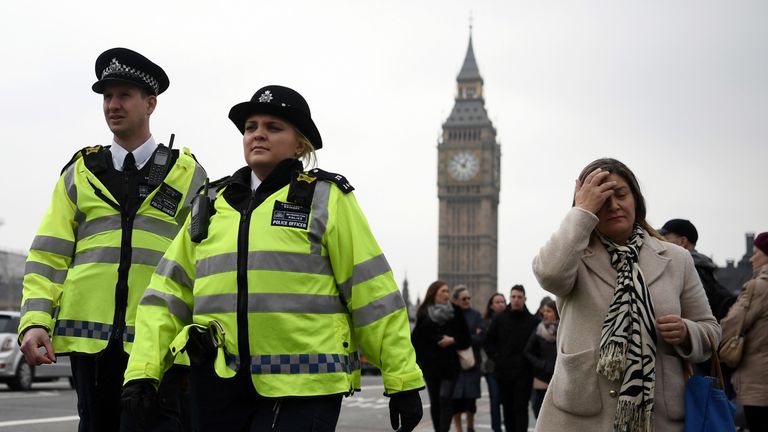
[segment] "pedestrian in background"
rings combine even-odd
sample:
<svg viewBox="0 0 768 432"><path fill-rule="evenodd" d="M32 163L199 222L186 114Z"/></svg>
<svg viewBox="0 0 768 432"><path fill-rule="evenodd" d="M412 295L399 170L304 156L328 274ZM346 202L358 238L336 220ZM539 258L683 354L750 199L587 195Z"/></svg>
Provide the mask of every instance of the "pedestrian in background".
<svg viewBox="0 0 768 432"><path fill-rule="evenodd" d="M738 400L743 406L749 432L763 432L768 431L768 362L768 232L762 232L754 239L753 253L750 259L754 277L746 283L736 302L730 309L728 314L721 322L724 340L737 335L740 327L744 342L742 358L733 375L732 380Z"/></svg>
<svg viewBox="0 0 768 432"><path fill-rule="evenodd" d="M166 371L173 356L186 349L192 363L192 382L201 431L283 431L334 430L344 397L361 388L358 349L383 373L384 395L388 396L392 429L411 431L423 416L419 391L423 386L422 374L416 363L405 304L387 263L345 177L316 169L305 171L302 161L312 161L323 143L306 101L296 90L272 84L256 91L249 101L238 103L229 111L229 118L243 135L241 147L246 165L196 198L192 215L163 258L138 309L136 343L126 371L124 396L149 393Z"/></svg>
<svg viewBox="0 0 768 432"><path fill-rule="evenodd" d="M144 418L121 413L121 392L124 372L134 343L134 323L138 304L158 263L190 212L190 201L207 176L188 149L178 151L157 143L150 130L150 119L158 104L158 96L169 87L169 80L162 68L137 52L123 48L113 48L102 53L95 62L96 81L90 88L102 98L103 115L112 135L111 145L89 147L77 152L62 171L49 208L33 241L26 265L19 330L22 351L28 364L37 365L54 362L57 355L70 355L74 386L78 397L79 431L153 430L174 431L192 427L185 411L188 407L188 366L172 366L159 386L159 401Z"/></svg>
<svg viewBox="0 0 768 432"><path fill-rule="evenodd" d="M636 178L626 165L614 159L598 159L584 168L575 183L573 205L558 229L541 249L533 261L534 274L543 288L556 296L560 320L557 358L553 377L549 384L535 429L544 432L569 430L580 431L682 431L684 418L684 388L683 359L696 363L707 359L711 352L709 339L717 346L721 330L711 311L690 254L682 248L664 241L646 221L646 206Z"/></svg>
<svg viewBox="0 0 768 432"><path fill-rule="evenodd" d="M412 335L412 342L416 352L417 361L423 373L430 401L430 412L434 430L438 432L446 432L450 430L453 413L453 394L457 379L461 369L458 356L456 351L470 347L471 341L467 324L462 309L450 302L450 294L448 286L445 282L438 280L430 285L422 302L417 309L416 322Z"/></svg>
<svg viewBox="0 0 768 432"><path fill-rule="evenodd" d="M735 296L719 283L716 276L717 266L710 258L697 251L696 247L699 237L697 229L688 219L670 219L658 231L666 240L684 248L689 251L693 259L695 267L706 293L712 313L718 321L725 317L730 307L735 301ZM704 372L709 373L708 362Z"/></svg>
<svg viewBox="0 0 768 432"><path fill-rule="evenodd" d="M495 364L495 373L498 384L503 411L505 430L511 432L526 432L528 428L528 407L532 389L533 373L531 365L525 357L524 350L530 336L538 324L539 320L529 312L526 306L525 288L521 285L514 285L510 291L510 301L508 307L502 312L494 316L488 329L484 346L487 355Z"/></svg>
<svg viewBox="0 0 768 432"><path fill-rule="evenodd" d="M559 319L555 301L551 299L541 306L540 311L542 319L529 339L525 349L526 356L533 367L534 374L532 398L532 409L536 418L538 418L541 405L549 383L554 372L554 368L557 355L557 334Z"/></svg>
<svg viewBox="0 0 768 432"><path fill-rule="evenodd" d="M481 351L483 358L483 362L482 366L488 389L491 421L491 428L493 432L502 432L501 409L501 405L498 384L495 375L495 362L489 358L484 349ZM495 293L489 299L486 306L483 318L486 329L489 328L491 322L494 316L503 312L506 308L506 301L503 293Z"/></svg>
<svg viewBox="0 0 768 432"><path fill-rule="evenodd" d="M462 413L466 413L467 432L474 432L474 418L477 410L476 401L481 395L480 383L481 377L482 358L481 354L483 342L485 337L485 325L481 314L471 307L471 297L469 289L463 285L459 285L454 288L452 295L452 302L462 310L469 331L475 363L472 368L461 370L458 376L453 395L454 413L453 420L457 432L462 432Z"/></svg>

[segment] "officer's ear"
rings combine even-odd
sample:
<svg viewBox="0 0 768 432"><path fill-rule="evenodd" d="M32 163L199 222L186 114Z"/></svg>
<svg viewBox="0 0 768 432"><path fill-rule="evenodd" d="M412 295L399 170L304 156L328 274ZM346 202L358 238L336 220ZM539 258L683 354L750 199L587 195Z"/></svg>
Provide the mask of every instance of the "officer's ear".
<svg viewBox="0 0 768 432"><path fill-rule="evenodd" d="M146 107L148 116L152 114L156 107L157 103L157 97L154 95L148 95L145 99Z"/></svg>

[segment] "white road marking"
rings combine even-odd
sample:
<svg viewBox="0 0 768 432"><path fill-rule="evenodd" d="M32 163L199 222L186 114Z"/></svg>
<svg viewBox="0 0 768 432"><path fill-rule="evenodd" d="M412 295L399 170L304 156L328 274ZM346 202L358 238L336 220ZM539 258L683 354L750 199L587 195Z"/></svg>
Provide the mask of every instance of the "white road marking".
<svg viewBox="0 0 768 432"><path fill-rule="evenodd" d="M5 399L15 399L32 398L47 397L58 396L62 394L57 391L35 391L37 392L13 393L0 393L0 400Z"/></svg>
<svg viewBox="0 0 768 432"><path fill-rule="evenodd" d="M79 416L66 416L64 417L55 417L39 419L34 419L20 420L8 421L0 422L0 427L17 426L35 424L50 423L70 421L79 421Z"/></svg>

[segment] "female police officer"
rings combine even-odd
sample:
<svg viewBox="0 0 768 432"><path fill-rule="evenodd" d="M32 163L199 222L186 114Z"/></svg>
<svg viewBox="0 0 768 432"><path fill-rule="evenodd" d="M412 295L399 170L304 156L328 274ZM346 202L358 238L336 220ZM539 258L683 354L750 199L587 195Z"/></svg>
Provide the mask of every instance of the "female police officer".
<svg viewBox="0 0 768 432"><path fill-rule="evenodd" d="M125 376L124 404L129 408L146 403L176 354L186 349L192 359L192 381L202 430L334 430L339 415L342 395L349 395L360 388L358 345L370 361L382 370L385 392L390 398L391 427L412 430L421 418L421 403L417 392L424 385L409 338L409 325L403 300L390 270L344 177L315 169L304 173L301 159L310 159L323 144L304 98L293 89L272 85L258 90L250 101L234 105L228 116L242 133L246 166L214 186L215 191L199 197L192 216L164 256L138 309L136 342ZM214 197L211 212L206 211L207 195Z"/></svg>

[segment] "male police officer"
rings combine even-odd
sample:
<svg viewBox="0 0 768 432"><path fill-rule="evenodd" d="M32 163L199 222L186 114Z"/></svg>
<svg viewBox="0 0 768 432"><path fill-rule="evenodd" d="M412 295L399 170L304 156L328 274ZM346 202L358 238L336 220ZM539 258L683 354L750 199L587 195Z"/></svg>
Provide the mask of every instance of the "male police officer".
<svg viewBox="0 0 768 432"><path fill-rule="evenodd" d="M148 430L179 430L186 374L183 368L173 367L159 389L161 404L146 417L147 425L139 424L133 416L120 416L120 401L123 376L133 341L136 308L157 264L189 212L189 201L205 180L206 174L186 148L180 152L156 143L150 131L149 120L157 105L157 96L168 88L169 80L163 69L140 54L122 47L104 51L96 60L96 81L91 90L103 95L103 113L113 137L112 146L95 146L78 151L64 169L55 188L51 204L32 244L25 271L19 332L26 361L33 365L56 362L56 355L70 355L80 418L79 431Z"/></svg>

